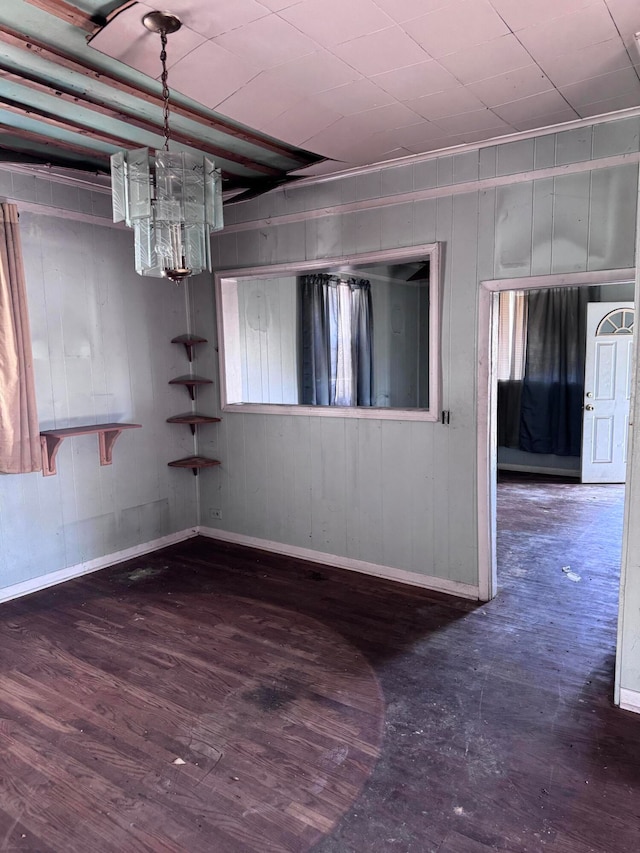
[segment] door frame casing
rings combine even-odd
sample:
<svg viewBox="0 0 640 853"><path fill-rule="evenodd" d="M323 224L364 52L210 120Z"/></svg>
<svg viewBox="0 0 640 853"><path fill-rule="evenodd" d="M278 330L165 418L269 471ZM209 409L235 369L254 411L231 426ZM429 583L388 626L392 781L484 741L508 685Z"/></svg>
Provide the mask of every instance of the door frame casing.
<svg viewBox="0 0 640 853"><path fill-rule="evenodd" d="M479 599L486 602L497 594L496 515L497 450L497 391L496 370L498 327L498 296L501 291L542 289L552 287L594 286L636 281L636 268L618 269L481 281L478 293L477 419L477 494L478 516L478 575ZM634 362L632 383L634 389L637 370ZM626 484L629 479L629 467L627 467Z"/></svg>

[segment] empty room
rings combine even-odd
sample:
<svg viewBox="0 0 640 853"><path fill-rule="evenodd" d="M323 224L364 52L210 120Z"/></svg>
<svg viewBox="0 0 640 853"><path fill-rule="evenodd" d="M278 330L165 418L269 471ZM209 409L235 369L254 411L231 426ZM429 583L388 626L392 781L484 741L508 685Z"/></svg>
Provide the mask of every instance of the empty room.
<svg viewBox="0 0 640 853"><path fill-rule="evenodd" d="M626 0L175 0L166 8L129 0L3 0L0 22L0 848L38 853L487 853L636 853L640 809L640 446L633 433L639 414L636 319L640 144L640 10Z"/></svg>

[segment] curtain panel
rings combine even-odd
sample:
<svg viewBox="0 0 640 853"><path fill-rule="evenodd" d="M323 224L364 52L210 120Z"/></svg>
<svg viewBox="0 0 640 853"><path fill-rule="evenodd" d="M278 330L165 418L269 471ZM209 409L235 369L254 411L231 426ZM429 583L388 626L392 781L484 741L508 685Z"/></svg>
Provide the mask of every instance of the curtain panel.
<svg viewBox="0 0 640 853"><path fill-rule="evenodd" d="M373 323L370 281L322 274L300 276L301 358L301 401L303 405L336 406L371 406L373 402L373 356L372 349Z"/></svg>
<svg viewBox="0 0 640 853"><path fill-rule="evenodd" d="M3 202L0 206L0 473L8 474L33 472L41 470L41 457L39 427L36 406L31 341L17 206Z"/></svg>
<svg viewBox="0 0 640 853"><path fill-rule="evenodd" d="M528 452L573 456L581 456L582 422L582 405L584 390L584 367L586 340L586 307L590 297L590 289L586 287L570 287L533 291L528 294L528 306L526 359L521 401L520 448Z"/></svg>

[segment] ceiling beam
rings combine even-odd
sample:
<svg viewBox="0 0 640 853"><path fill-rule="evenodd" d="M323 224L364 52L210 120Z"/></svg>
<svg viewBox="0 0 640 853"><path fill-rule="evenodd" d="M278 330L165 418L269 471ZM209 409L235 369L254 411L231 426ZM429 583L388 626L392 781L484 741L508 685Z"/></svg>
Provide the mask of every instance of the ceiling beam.
<svg viewBox="0 0 640 853"><path fill-rule="evenodd" d="M83 30L88 33L92 33L97 29L96 24L92 19L90 15L75 6L71 5L63 0L25 0L28 4L36 7L54 16Z"/></svg>
<svg viewBox="0 0 640 853"><path fill-rule="evenodd" d="M91 111L133 126L158 136L162 135L162 125L139 117L134 110L130 111L122 107L110 107L100 98L85 92L80 93L72 88L56 83L55 85L41 80L37 75L30 72L16 73L13 68L6 68L0 60L0 78L16 83L27 88L77 106L83 107ZM271 176L277 176L283 174L282 170L256 162L249 158L211 144L199 138L194 137L177 130L171 130L171 139L216 158L240 165L251 171ZM130 141L127 147L142 147L141 143ZM225 172L235 174L232 167L226 167ZM25 102L24 107L30 108Z"/></svg>
<svg viewBox="0 0 640 853"><path fill-rule="evenodd" d="M108 170L109 159L108 155L96 151L95 149L77 144L57 139L53 139L47 135L21 129L18 129L0 121L0 132L5 132L10 135L15 136L19 136L20 141L34 143L38 145L45 145L52 149L52 156L54 151L62 151L104 162L104 169ZM4 143L0 134L0 147L7 149L12 149L15 147L13 141L9 144Z"/></svg>
<svg viewBox="0 0 640 853"><path fill-rule="evenodd" d="M142 147L128 139L94 129L75 121L57 116L43 109L21 103L12 99L0 96L0 109L24 117L34 119L47 125L69 132L79 134L89 139L116 146L120 148L129 148ZM18 134L22 131L18 128L14 128L14 133ZM102 157L105 152L99 152Z"/></svg>
<svg viewBox="0 0 640 853"><path fill-rule="evenodd" d="M56 48L20 33L0 23L0 41L39 56L49 62L77 73L84 77L101 82L119 92L139 98L162 109L163 103L161 95L141 86L134 85L112 74L106 73L96 67L80 61ZM305 165L317 162L318 156L298 151L247 129L237 127L229 121L217 117L213 117L204 110L172 103L171 108L173 113L266 151L272 152L280 156Z"/></svg>

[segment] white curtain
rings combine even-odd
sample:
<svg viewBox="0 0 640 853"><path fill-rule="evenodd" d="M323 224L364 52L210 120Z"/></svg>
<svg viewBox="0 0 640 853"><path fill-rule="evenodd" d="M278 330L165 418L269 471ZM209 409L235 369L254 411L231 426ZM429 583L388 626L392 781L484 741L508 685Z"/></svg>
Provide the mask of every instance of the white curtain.
<svg viewBox="0 0 640 853"><path fill-rule="evenodd" d="M372 384L372 335L372 305L370 283L366 280L346 279L324 274L313 274L300 277L300 285L302 369L301 374L301 402L306 405L341 406L371 406L373 393Z"/></svg>
<svg viewBox="0 0 640 853"><path fill-rule="evenodd" d="M522 380L524 376L527 333L527 303L525 291L504 291L499 294L499 319L497 375L498 381Z"/></svg>

